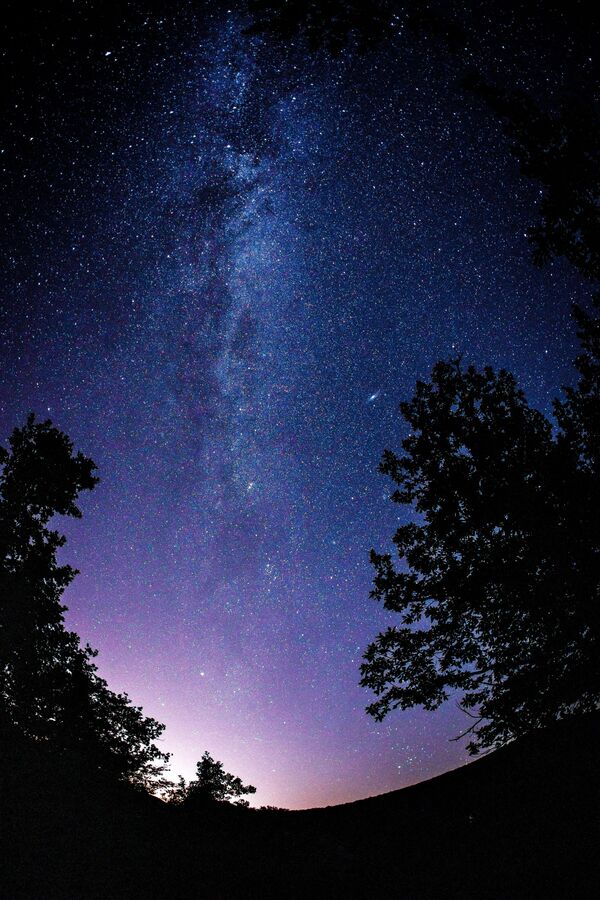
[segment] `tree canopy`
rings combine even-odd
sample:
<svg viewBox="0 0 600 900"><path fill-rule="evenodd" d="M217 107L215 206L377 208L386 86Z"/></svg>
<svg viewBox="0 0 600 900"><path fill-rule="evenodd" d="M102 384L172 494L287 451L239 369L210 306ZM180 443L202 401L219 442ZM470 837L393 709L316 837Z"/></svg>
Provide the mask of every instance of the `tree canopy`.
<svg viewBox="0 0 600 900"><path fill-rule="evenodd" d="M480 4L448 4L410 0L377 0L368 4L351 0L328 0L324 2L303 2L299 0L248 0L253 23L247 32L267 34L287 44L302 39L311 50L324 50L337 55L351 48L369 49L393 35L401 23L426 40L424 45L443 49L453 58L457 73L463 72L463 87L479 96L501 120L512 152L524 176L535 180L540 187L540 199L527 232L536 264L565 256L584 277L597 281L600 277L600 120L595 79L565 88L552 108L517 85L510 87L506 75L499 86L483 77L490 49L478 41ZM575 3L562 7L560 20L564 25L569 43L578 48L579 55L592 56L598 23L594 6ZM517 21L520 13L512 11L511 19ZM499 17L499 9L491 10L489 15Z"/></svg>
<svg viewBox="0 0 600 900"><path fill-rule="evenodd" d="M79 452L74 454L72 441L49 421L37 422L31 414L22 428L15 428L9 440L9 449L0 448L0 725L30 739L49 741L53 746L82 752L93 767L147 786L161 773L168 758L154 743L165 727L131 704L127 695L114 693L97 673L92 647L81 647L78 635L65 629L62 594L78 572L69 565L59 565L56 552L67 542L65 536L49 526L57 515L81 518L77 500L82 491L93 489L97 483L94 462Z"/></svg>
<svg viewBox="0 0 600 900"><path fill-rule="evenodd" d="M527 231L535 263L542 264L554 258L563 256L585 277L595 281L600 280L600 119L596 98L590 99L580 93L576 98L568 96L557 110L545 110L523 91L511 91L491 85L475 74L465 79L466 86L476 92L501 119L510 142L512 153L519 163L521 173L537 182L541 188L541 198L537 211L537 220Z"/></svg>
<svg viewBox="0 0 600 900"><path fill-rule="evenodd" d="M503 743L520 734L570 714L595 709L600 701L600 602L599 591L600 529L599 449L600 445L600 319L578 310L582 354L576 360L580 381L555 403L555 423L531 407L509 372L463 366L459 360L437 363L430 383L418 382L413 399L400 405L411 432L402 442L403 456L386 450L379 469L396 483L392 501L412 508L413 520L399 527L393 539L401 566L387 553L370 553L376 571L372 596L401 617L401 624L381 633L365 652L361 684L373 690L377 698L367 709L379 721L394 707L435 709L450 696L459 697L462 708L472 716L470 751Z"/></svg>
<svg viewBox="0 0 600 900"><path fill-rule="evenodd" d="M364 47L372 45L384 37L390 30L394 4L388 0L379 0L366 6L361 0L249 0L248 7L254 22L245 30L250 34L269 34L287 42L299 37L304 38L312 50L323 48L338 54L353 41Z"/></svg>

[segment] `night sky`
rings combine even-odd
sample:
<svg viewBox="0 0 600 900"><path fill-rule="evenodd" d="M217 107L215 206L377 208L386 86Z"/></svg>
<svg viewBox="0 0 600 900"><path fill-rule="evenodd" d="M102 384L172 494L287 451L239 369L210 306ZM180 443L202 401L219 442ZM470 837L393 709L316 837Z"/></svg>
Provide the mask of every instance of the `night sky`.
<svg viewBox="0 0 600 900"><path fill-rule="evenodd" d="M464 744L448 740L465 727L465 717L452 702L436 713L397 712L378 725L363 710L372 697L357 685L365 646L394 618L368 598L372 575L367 551L386 548L404 511L389 501L391 485L376 471L382 450L398 447L404 430L396 408L438 358L459 355L479 365L505 366L516 374L533 404L546 411L561 385L573 379L574 333L568 311L586 290L566 263L534 268L524 231L534 216L539 187L521 178L497 119L460 88L461 65L402 27L375 51L332 58L241 34L244 22L233 6L172 4L123 3L108 15L100 3L64 3L45 8L14 3L21 22L4 34L0 204L2 227L0 432L2 443L30 410L49 418L98 463L101 485L83 500L83 520L65 523L69 540L62 556L82 571L66 594L67 625L98 649L100 674L167 726L162 746L173 752L172 773L190 777L204 749L258 789L255 803L299 807L336 803L403 787L465 762ZM581 65L558 36L562 23L528 22L522 30L478 27L480 57L490 78L508 73L513 83L558 95L569 70Z"/></svg>

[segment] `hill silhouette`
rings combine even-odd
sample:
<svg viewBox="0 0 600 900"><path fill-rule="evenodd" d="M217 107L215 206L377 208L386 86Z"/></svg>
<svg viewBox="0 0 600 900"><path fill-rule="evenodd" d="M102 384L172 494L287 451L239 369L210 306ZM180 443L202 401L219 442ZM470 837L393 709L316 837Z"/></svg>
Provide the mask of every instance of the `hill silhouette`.
<svg viewBox="0 0 600 900"><path fill-rule="evenodd" d="M2 808L0 855L3 862L2 897L19 898L357 897L447 898L586 897L598 896L597 860L600 834L598 745L600 714L595 713L539 731L463 767L412 787L344 805L303 811L252 810L219 803L195 813L166 804L138 789L89 772L84 759L73 753L50 754L39 745L11 736L0 741Z"/></svg>

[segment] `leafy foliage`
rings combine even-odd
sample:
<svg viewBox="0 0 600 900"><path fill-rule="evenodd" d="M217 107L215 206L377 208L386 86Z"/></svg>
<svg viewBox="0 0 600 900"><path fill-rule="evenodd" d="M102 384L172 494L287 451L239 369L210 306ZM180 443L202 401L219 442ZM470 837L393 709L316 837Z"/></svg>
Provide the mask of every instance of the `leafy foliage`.
<svg viewBox="0 0 600 900"><path fill-rule="evenodd" d="M393 4L388 0L376 0L368 6L358 0L282 0L249 0L249 10L253 17L253 23L247 30L248 34L270 34L285 42L300 38L305 40L312 50L323 48L333 53L339 53L353 42L363 46L370 46L382 38L389 30Z"/></svg>
<svg viewBox="0 0 600 900"><path fill-rule="evenodd" d="M539 222L527 230L536 263L542 264L555 257L564 256L586 277L597 281L600 277L600 119L596 100L587 99L580 94L576 99L569 97L561 109L553 112L544 111L525 93L507 91L488 84L478 76L472 76L465 81L504 122L513 153L524 175L537 181L543 187L539 210Z"/></svg>
<svg viewBox="0 0 600 900"><path fill-rule="evenodd" d="M454 58L460 70L467 55L476 67L464 79L464 86L477 94L502 121L522 174L536 181L542 187L537 219L527 230L535 262L540 264L564 255L587 279L600 279L600 120L594 81L590 90L579 84L563 100L561 107L553 110L543 108L525 92L492 85L483 78L479 69L485 70L488 51L471 35L479 13L478 4L454 5L410 0L381 0L368 4L346 0L328 0L320 3L297 0L250 0L249 9L255 20L247 32L268 34L288 44L302 38L311 49L338 54L353 48L368 49L392 36L400 21L433 48L442 48ZM597 15L589 3L587 10L577 6L561 9L561 17L574 44L591 55L593 51L593 35L597 34Z"/></svg>
<svg viewBox="0 0 600 900"><path fill-rule="evenodd" d="M179 783L170 794L171 801L192 808L209 805L214 802L233 802L239 806L249 806L245 796L256 792L256 788L251 785L244 785L239 777L226 772L221 762L213 759L209 752L205 751L197 765L196 778L187 785L181 777Z"/></svg>
<svg viewBox="0 0 600 900"><path fill-rule="evenodd" d="M598 475L600 338L599 320L581 311L577 312L583 351L577 361L581 381L555 407L558 429L541 413L531 408L510 373L464 368L459 361L437 363L430 383L418 382L414 398L400 407L411 433L402 441L403 456L386 451L379 469L398 485L391 499L413 508L416 520L399 527L393 540L403 566L396 568L390 554L370 554L376 571L372 596L401 616L401 624L380 634L366 651L361 683L378 696L367 710L379 721L392 709L419 706L432 710L453 694L460 695L463 708L472 715L470 751L504 742L570 713L594 710L600 699L600 606L599 599L600 495Z"/></svg>
<svg viewBox="0 0 600 900"><path fill-rule="evenodd" d="M83 753L94 767L148 786L161 773L169 755L161 752L154 743L165 727L132 706L126 694L114 694L97 672L93 659L97 653L88 646L81 647L78 636L64 628L65 606L61 604L62 594L78 572L69 565L58 565L57 553L67 539L49 526L55 515L82 517L76 502L81 491L93 489L98 482L93 461L80 453L74 454L71 440L48 421L38 423L31 414L24 427L15 429L9 441L9 450L0 447L0 724L27 737Z"/></svg>

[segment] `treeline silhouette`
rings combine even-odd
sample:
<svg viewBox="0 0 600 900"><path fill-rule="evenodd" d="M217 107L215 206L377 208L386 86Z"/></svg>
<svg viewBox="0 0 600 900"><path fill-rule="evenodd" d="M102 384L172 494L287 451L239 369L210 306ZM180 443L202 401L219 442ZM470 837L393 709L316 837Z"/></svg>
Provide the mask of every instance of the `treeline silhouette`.
<svg viewBox="0 0 600 900"><path fill-rule="evenodd" d="M11 900L106 900L148 898L270 898L345 897L367 900L379 896L401 897L405 900L494 900L562 897L595 898L598 894L597 846L600 837L598 743L600 739L600 718L597 712L539 730L460 769L416 786L366 800L329 808L294 812L240 808L227 803L215 803L198 810L163 802L138 789L90 771L78 757L44 751L38 743L0 740L0 894Z"/></svg>

